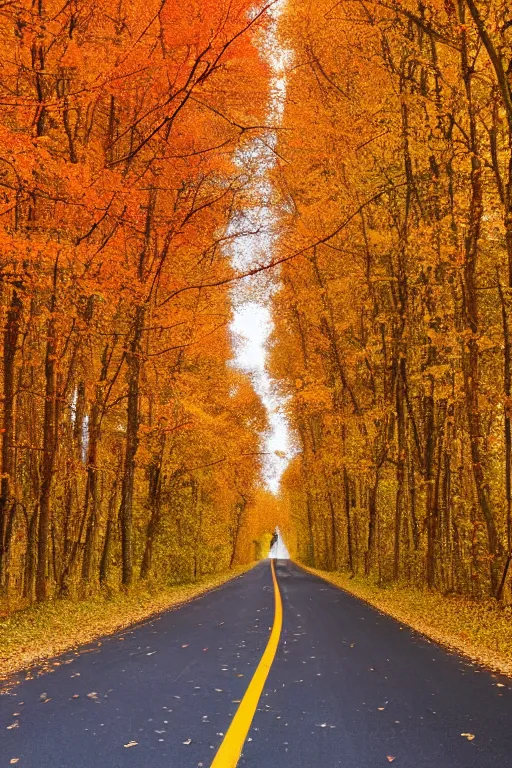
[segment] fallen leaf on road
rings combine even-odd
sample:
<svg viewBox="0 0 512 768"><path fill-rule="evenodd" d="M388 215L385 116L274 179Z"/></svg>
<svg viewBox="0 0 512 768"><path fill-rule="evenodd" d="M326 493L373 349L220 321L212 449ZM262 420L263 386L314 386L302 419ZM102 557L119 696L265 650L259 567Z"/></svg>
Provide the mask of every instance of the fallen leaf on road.
<svg viewBox="0 0 512 768"><path fill-rule="evenodd" d="M475 737L475 735L470 733L461 733L461 736L467 738L468 741L472 741Z"/></svg>
<svg viewBox="0 0 512 768"><path fill-rule="evenodd" d="M393 756L389 756L388 754L387 759L389 763L393 762L396 758Z"/></svg>
<svg viewBox="0 0 512 768"><path fill-rule="evenodd" d="M96 699L98 695L96 692L91 692L87 694L87 697L92 699Z"/></svg>
<svg viewBox="0 0 512 768"><path fill-rule="evenodd" d="M132 746L138 745L138 742L132 740L126 744L124 744L124 747L127 748L134 747Z"/></svg>
<svg viewBox="0 0 512 768"><path fill-rule="evenodd" d="M19 762L19 758L11 758L10 763L11 764L15 764Z"/></svg>
<svg viewBox="0 0 512 768"><path fill-rule="evenodd" d="M19 727L19 723L20 722L16 721L15 722L8 726L7 725L7 729L12 729L17 728Z"/></svg>
<svg viewBox="0 0 512 768"><path fill-rule="evenodd" d="M190 745L192 741L190 737L189 739L188 739L182 743L185 745Z"/></svg>
<svg viewBox="0 0 512 768"><path fill-rule="evenodd" d="M186 648L190 645L188 644L184 644L180 647L185 648Z"/></svg>
<svg viewBox="0 0 512 768"><path fill-rule="evenodd" d="M505 687L505 685L501 683L497 683L496 686L501 688L504 687Z"/></svg>
<svg viewBox="0 0 512 768"><path fill-rule="evenodd" d="M378 709L377 707L378 711L384 711L385 709L385 707L378 707Z"/></svg>

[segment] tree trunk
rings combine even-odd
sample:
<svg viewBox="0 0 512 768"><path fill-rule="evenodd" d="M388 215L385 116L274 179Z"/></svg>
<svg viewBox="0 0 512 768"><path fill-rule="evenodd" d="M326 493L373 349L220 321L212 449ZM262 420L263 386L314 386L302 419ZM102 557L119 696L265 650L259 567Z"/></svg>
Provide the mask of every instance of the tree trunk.
<svg viewBox="0 0 512 768"><path fill-rule="evenodd" d="M474 73L470 65L467 44L467 30L463 27L461 35L462 43L461 52L470 126L471 176L471 194L468 231L465 238L464 285L464 319L469 333L463 349L463 375L474 482L480 510L486 524L490 562L490 588L493 595L497 594L500 546L491 503L489 487L484 471L481 444L481 419L479 399L480 382L479 373L479 356L478 343L479 327L478 304L475 277L483 210L482 165L479 152L472 84ZM465 21L462 3L460 3L461 24Z"/></svg>
<svg viewBox="0 0 512 768"><path fill-rule="evenodd" d="M58 268L58 258L54 267L53 291L50 306L50 317L47 324L47 338L45 362L45 394L43 436L43 451L39 505L38 538L36 578L36 600L40 602L45 600L47 595L47 570L49 546L50 518L51 513L50 504L52 481L53 479L58 427L57 420L56 343L56 328L54 315L56 304L56 292Z"/></svg>
<svg viewBox="0 0 512 768"><path fill-rule="evenodd" d="M143 306L138 306L135 311L134 326L132 339L127 357L128 371L128 393L126 439L124 465L121 494L121 501L119 513L121 528L122 562L122 584L125 588L129 588L133 579L132 519L133 513L133 502L135 471L135 456L137 451L139 439L139 391L141 368L141 343L145 313Z"/></svg>
<svg viewBox="0 0 512 768"><path fill-rule="evenodd" d="M15 429L14 412L14 403L15 397L14 390L15 360L21 317L22 303L15 288L12 293L10 306L7 315L4 333L3 354L3 422L2 445L2 473L0 485L0 588L4 585L6 577L6 564L11 537L7 535L11 490L14 472L14 433Z"/></svg>
<svg viewBox="0 0 512 768"><path fill-rule="evenodd" d="M347 541L347 564L352 576L354 574L354 562L353 553L352 530L352 524L350 510L350 487L348 473L345 466L343 468L344 496L345 514L346 521Z"/></svg>
<svg viewBox="0 0 512 768"><path fill-rule="evenodd" d="M369 488L368 505L368 513L369 517L368 526L368 530L367 547L365 555L365 575L367 576L371 573L375 551L376 537L378 521L377 496L380 477L377 470L372 487Z"/></svg>
<svg viewBox="0 0 512 768"><path fill-rule="evenodd" d="M394 580L398 580L400 573L400 565L402 526L405 496L406 441L405 426L405 406L403 394L403 380L401 375L398 374L396 384L396 409L397 415L396 419L397 429L397 455L396 478L397 486L395 506L394 547L393 574ZM404 363L403 359L399 362Z"/></svg>

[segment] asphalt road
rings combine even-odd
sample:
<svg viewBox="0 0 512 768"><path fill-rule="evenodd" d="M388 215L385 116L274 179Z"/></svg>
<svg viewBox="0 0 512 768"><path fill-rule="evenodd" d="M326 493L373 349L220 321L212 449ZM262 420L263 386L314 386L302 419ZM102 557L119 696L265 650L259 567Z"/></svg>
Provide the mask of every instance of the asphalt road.
<svg viewBox="0 0 512 768"><path fill-rule="evenodd" d="M287 562L280 562L276 568L285 611L281 641L238 766L249 768L376 768L392 763L399 768L491 768L512 766L512 686L508 679L493 675L442 649L343 592ZM269 562L263 562L246 574L179 608L134 628L54 660L52 673L21 675L0 699L0 767L15 764L22 768L209 768L266 645L275 610Z"/></svg>

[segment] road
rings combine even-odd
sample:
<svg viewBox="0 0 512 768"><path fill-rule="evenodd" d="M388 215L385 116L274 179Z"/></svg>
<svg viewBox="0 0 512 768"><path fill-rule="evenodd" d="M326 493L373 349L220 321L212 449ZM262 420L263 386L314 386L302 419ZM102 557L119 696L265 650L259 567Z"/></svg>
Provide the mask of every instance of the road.
<svg viewBox="0 0 512 768"><path fill-rule="evenodd" d="M446 651L352 597L290 563L280 561L276 569L283 605L283 625L279 644L238 765L250 768L377 768L391 763L398 768L491 768L512 764L512 684L508 679L493 675ZM271 570L267 561L212 592L148 622L54 660L53 671L27 680L23 674L0 700L0 767L15 764L22 768L209 768L265 649L274 617L274 596Z"/></svg>

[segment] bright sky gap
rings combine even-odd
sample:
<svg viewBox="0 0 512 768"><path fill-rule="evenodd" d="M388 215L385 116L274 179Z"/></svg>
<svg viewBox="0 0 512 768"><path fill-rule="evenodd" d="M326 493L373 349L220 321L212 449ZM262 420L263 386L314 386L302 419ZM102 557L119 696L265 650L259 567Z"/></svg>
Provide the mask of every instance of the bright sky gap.
<svg viewBox="0 0 512 768"><path fill-rule="evenodd" d="M264 275L236 283L231 293L234 311L231 327L234 340L234 365L250 375L254 386L266 409L269 425L263 441L264 461L264 481L271 491L277 492L281 476L287 465L292 449L288 422L283 412L284 401L270 377L266 366L268 341L273 327L270 305L272 293L277 289L276 276ZM276 132L269 130L262 139L255 139L250 147L238 155L237 162L251 172L251 184L261 202L258 206L242 211L230 221L228 235L238 234L228 249L233 266L240 271L245 271L260 263L267 262L277 235L276 209L271 200L272 190L267 173L275 164L274 148L277 142ZM271 66L272 76L267 120L270 125L278 125L281 120L286 94L285 66L290 53L280 48L276 29L278 18L284 6L284 0L280 0L272 11L273 21L268 30L262 48Z"/></svg>

